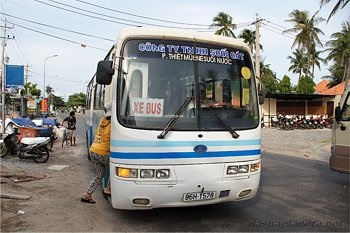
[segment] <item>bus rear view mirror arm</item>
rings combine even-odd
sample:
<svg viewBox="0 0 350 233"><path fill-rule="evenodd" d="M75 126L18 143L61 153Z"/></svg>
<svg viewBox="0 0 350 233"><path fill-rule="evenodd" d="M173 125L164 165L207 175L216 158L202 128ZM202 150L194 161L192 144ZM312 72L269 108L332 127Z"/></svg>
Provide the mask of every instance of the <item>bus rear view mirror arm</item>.
<svg viewBox="0 0 350 233"><path fill-rule="evenodd" d="M337 106L335 109L335 119L339 125L341 130L343 131L347 129L346 128L342 123L341 120L342 122L342 113L343 115L342 111L343 112L340 106Z"/></svg>
<svg viewBox="0 0 350 233"><path fill-rule="evenodd" d="M266 89L265 85L261 83L259 83L258 90L258 97L259 103L261 106L264 102L265 101Z"/></svg>

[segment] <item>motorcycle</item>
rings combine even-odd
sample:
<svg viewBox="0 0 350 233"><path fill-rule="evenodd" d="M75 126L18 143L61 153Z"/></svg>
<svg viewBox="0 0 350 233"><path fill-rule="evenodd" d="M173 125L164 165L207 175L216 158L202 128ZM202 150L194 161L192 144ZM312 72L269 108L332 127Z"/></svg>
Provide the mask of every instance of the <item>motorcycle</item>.
<svg viewBox="0 0 350 233"><path fill-rule="evenodd" d="M308 120L309 124L311 128L312 129L316 129L317 128L317 124L315 118L314 120L313 116L312 114Z"/></svg>
<svg viewBox="0 0 350 233"><path fill-rule="evenodd" d="M291 123L290 119L289 119L283 114L279 114L277 118L279 122L279 128L283 130L287 130L287 131L291 129L292 131L294 128L295 127L291 125Z"/></svg>
<svg viewBox="0 0 350 233"><path fill-rule="evenodd" d="M23 138L19 140L16 133L11 133L4 137L3 141L5 145L11 154L15 155L21 159L21 160L25 158L30 158L34 160L34 161L38 163L42 163L46 162L49 158L50 154L49 152L48 145L50 141L50 137L23 137Z"/></svg>
<svg viewBox="0 0 350 233"><path fill-rule="evenodd" d="M7 155L7 154L9 151L8 147L5 145L4 140L1 136L0 141L0 157L2 157L6 155Z"/></svg>

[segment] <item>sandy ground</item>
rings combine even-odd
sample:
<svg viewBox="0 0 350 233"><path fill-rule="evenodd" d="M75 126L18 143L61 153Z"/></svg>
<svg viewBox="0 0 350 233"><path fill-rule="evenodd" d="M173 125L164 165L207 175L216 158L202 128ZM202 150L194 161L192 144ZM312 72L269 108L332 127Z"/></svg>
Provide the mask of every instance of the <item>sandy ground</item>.
<svg viewBox="0 0 350 233"><path fill-rule="evenodd" d="M289 131L281 130L274 128L265 128L261 130L262 138L262 151L287 155L311 159L319 160L327 162L329 161L331 146L331 134L332 130L326 128L322 129L302 130L293 130Z"/></svg>
<svg viewBox="0 0 350 233"><path fill-rule="evenodd" d="M22 172L30 172L36 174L44 174L46 178L38 180L25 182L17 182L15 177L11 179L5 178L1 178L1 192L5 192L32 196L27 200L18 200L1 198L1 232L12 232L33 231L46 232L51 231L62 232L67 230L67 224L73 225L73 221L77 221L81 222L81 227L71 230L80 232L89 231L86 227L90 221L87 215L80 214L87 210L79 202L80 196L89 179L89 172L84 170L88 161L86 157L86 149L85 145L80 147L68 147L60 148L57 143L53 149L54 151L46 163L39 164L30 159L26 159L21 161L16 156L8 155L1 159L1 171Z"/></svg>
<svg viewBox="0 0 350 233"><path fill-rule="evenodd" d="M18 182L15 177L11 179L7 178L1 178L1 192L29 195L32 197L27 200L18 200L1 198L1 232L46 232L50 231L61 232L67 231L67 229L72 232L84 232L93 231L97 229L103 229L103 223L99 223L93 218L97 214L101 214L96 207L87 206L80 203L80 195L84 190L90 178L85 142L78 140L78 147L72 147L66 146L61 148L58 142L54 147L50 158L46 163L42 164L35 163L33 160L24 160L20 161L18 157L8 156L1 158L1 171L9 171L16 172L20 171L44 174L46 178L33 181L23 182ZM301 157L309 159L315 159L327 162L330 154L331 129L282 131L277 129L266 128L262 130L262 151ZM97 227L93 230L91 226Z"/></svg>

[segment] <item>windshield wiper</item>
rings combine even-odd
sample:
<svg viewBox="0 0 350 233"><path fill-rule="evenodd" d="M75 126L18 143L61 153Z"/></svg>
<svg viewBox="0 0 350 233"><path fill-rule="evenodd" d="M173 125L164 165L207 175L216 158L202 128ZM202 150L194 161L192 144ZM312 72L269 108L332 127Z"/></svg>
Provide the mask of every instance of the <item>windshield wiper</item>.
<svg viewBox="0 0 350 233"><path fill-rule="evenodd" d="M166 125L162 132L162 133L157 136L158 139L164 139L165 137L172 127L176 122L178 120L182 113L188 105L194 98L192 95L191 97L187 97L187 99L183 104L176 112Z"/></svg>
<svg viewBox="0 0 350 233"><path fill-rule="evenodd" d="M237 139L240 135L236 133L234 129L224 120L211 109L208 105L204 103L212 114L215 115L215 116L228 131L229 131L233 138Z"/></svg>

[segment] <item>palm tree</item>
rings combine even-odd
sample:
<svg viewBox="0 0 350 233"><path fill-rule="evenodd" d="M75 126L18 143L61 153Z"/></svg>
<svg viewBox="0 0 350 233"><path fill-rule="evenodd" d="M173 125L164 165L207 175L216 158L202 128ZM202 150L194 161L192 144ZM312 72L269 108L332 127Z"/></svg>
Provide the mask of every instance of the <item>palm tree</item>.
<svg viewBox="0 0 350 233"><path fill-rule="evenodd" d="M316 66L320 69L319 70L321 69L320 62L324 63L322 64L327 64L327 61L319 56L324 51L317 51L315 47L316 46L313 46L311 51L310 58L310 65L312 69L312 73L311 71L312 77L314 77L315 66Z"/></svg>
<svg viewBox="0 0 350 233"><path fill-rule="evenodd" d="M288 56L287 58L291 60L290 63L293 64L289 67L289 71L291 71L294 73L300 74L299 75L299 80L303 73L304 74L308 74L307 61L308 58L305 55L301 49L296 49L293 53L294 57L292 56Z"/></svg>
<svg viewBox="0 0 350 233"><path fill-rule="evenodd" d="M253 51L255 48L255 43L256 37L255 33L257 32L247 29L245 29L240 33L239 38L242 38L245 43L247 43L251 50L253 53ZM264 48L263 47L260 43L260 49Z"/></svg>
<svg viewBox="0 0 350 233"><path fill-rule="evenodd" d="M332 10L327 20L327 23L333 15L335 15L336 12L341 8L341 9L345 7L349 2L350 0L338 0L336 4ZM320 5L321 3L321 7L329 3L332 0L321 0Z"/></svg>
<svg viewBox="0 0 350 233"><path fill-rule="evenodd" d="M335 38L334 39L327 42L326 45L330 48L325 50L330 52L326 58L329 61L333 61L336 63L340 64L343 69L344 78L349 76L350 51L350 20L347 21L342 24L342 30L339 32L335 33L331 35L331 38Z"/></svg>
<svg viewBox="0 0 350 233"><path fill-rule="evenodd" d="M340 64L336 63L334 63L328 70L330 73L330 75L323 76L322 79L330 79L330 81L327 85L327 87L331 88L339 84L343 81L343 77L344 69Z"/></svg>
<svg viewBox="0 0 350 233"><path fill-rule="evenodd" d="M255 31L250 30L248 29L244 29L239 36L239 38L242 38L245 43L249 46L252 52L253 52L253 50L255 46Z"/></svg>
<svg viewBox="0 0 350 233"><path fill-rule="evenodd" d="M287 32L298 33L292 45L292 48L298 44L298 49L302 49L302 50L307 52L308 56L307 62L309 70L311 63L311 56L312 48L317 45L323 46L320 40L318 35L320 34L324 35L321 29L317 28L316 25L325 20L321 17L317 17L318 11L310 17L308 11L304 11L294 10L289 15L290 19L285 21L294 23L293 27L284 31Z"/></svg>
<svg viewBox="0 0 350 233"><path fill-rule="evenodd" d="M47 95L50 95L53 91L54 93L54 89L50 86L46 86L46 91Z"/></svg>
<svg viewBox="0 0 350 233"><path fill-rule="evenodd" d="M232 22L232 17L229 15L223 12L219 12L218 15L213 18L213 22L215 22L209 26L212 27L219 27L219 29L214 33L217 35L221 35L236 38L236 37L233 31L237 29L237 25Z"/></svg>
<svg viewBox="0 0 350 233"><path fill-rule="evenodd" d="M24 85L24 95L40 96L41 94L41 90L37 88L37 84L33 84L30 82L26 82Z"/></svg>

